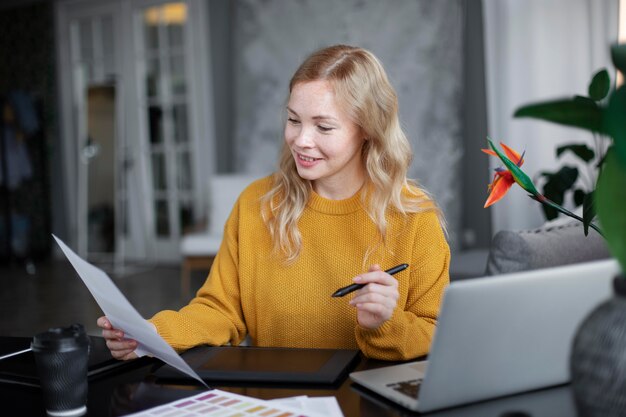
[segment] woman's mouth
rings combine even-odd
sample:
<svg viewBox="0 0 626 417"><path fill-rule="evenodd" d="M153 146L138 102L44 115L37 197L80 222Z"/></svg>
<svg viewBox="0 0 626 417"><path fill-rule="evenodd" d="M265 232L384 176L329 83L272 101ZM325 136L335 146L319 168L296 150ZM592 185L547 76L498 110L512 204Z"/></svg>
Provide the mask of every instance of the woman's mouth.
<svg viewBox="0 0 626 417"><path fill-rule="evenodd" d="M316 158L300 154L301 153L296 153L296 159L299 165L303 166L304 167L310 167L316 164L316 162L321 160L323 158Z"/></svg>
<svg viewBox="0 0 626 417"><path fill-rule="evenodd" d="M298 153L298 158L304 161L309 162L314 162L314 161L319 159L320 158L315 158L299 154Z"/></svg>

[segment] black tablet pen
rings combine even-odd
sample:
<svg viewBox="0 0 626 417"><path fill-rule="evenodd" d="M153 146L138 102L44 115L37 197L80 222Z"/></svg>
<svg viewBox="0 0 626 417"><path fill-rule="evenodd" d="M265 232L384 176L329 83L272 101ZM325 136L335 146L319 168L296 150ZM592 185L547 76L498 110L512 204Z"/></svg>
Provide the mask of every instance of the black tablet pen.
<svg viewBox="0 0 626 417"><path fill-rule="evenodd" d="M368 284L351 284L351 285L341 288L332 294L332 297L342 297L354 291L364 287L364 286ZM401 264L387 270L383 271L391 275L395 274L407 268L410 265L406 264Z"/></svg>

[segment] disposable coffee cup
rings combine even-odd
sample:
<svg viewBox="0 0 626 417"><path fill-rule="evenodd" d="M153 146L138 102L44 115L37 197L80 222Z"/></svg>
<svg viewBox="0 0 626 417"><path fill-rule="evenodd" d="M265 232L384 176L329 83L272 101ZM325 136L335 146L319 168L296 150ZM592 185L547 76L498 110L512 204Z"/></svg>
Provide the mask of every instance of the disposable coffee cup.
<svg viewBox="0 0 626 417"><path fill-rule="evenodd" d="M88 386L87 374L89 351L89 339L84 330L83 326L78 323L64 328L51 328L47 331L35 335L31 343L31 347L35 358L46 411L49 416L56 417L66 417L79 416L85 414L87 410L86 406Z"/></svg>

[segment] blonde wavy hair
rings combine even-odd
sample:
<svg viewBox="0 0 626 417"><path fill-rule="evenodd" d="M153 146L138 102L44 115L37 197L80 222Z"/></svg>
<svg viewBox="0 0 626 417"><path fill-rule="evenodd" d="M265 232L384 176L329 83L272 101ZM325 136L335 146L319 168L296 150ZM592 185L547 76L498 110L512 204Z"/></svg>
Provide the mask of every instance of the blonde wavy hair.
<svg viewBox="0 0 626 417"><path fill-rule="evenodd" d="M443 224L443 216L428 194L413 181L406 178L412 155L411 147L400 125L398 114L398 103L397 96L379 60L370 52L361 48L344 45L336 45L319 50L308 57L295 72L289 84L289 93L299 83L322 80L330 82L340 106L348 113L354 123L360 127L366 139L362 149L362 158L366 171L366 186L362 187L361 197L367 212L379 231L379 242L373 242L363 262L375 248L386 242L387 228L386 213L390 207L403 214L435 210ZM288 262L294 261L299 255L302 243L298 225L298 221L305 208L312 190L312 183L299 176L289 146L283 144L279 162L279 168L273 175L273 187L262 199L262 215L272 237L275 251L282 254Z"/></svg>

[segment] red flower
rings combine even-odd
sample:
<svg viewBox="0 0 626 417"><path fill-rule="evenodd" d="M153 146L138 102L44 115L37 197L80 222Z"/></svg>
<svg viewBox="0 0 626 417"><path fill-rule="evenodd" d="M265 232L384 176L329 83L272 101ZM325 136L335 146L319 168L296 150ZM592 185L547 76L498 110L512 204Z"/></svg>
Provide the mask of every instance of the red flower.
<svg viewBox="0 0 626 417"><path fill-rule="evenodd" d="M503 198L504 196L516 181L511 171L503 167L499 167L495 169L493 181L488 186L488 190L490 193L486 202L485 203L484 208L488 207ZM524 161L523 158L523 154L521 155L501 142L500 144L506 155L517 167L521 167ZM483 152L496 157L499 157L492 149L482 149Z"/></svg>

